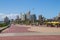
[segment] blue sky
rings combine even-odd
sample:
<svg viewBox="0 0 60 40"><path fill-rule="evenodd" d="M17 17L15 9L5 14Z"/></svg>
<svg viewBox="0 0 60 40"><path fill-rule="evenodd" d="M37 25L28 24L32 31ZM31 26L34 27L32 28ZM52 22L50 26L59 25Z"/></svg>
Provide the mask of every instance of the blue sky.
<svg viewBox="0 0 60 40"><path fill-rule="evenodd" d="M51 18L55 16L57 16L60 11L60 0L0 0L0 20L3 20L4 17L7 16L12 19L12 18L16 18L16 15L20 15L21 11L23 13L25 13L30 10L31 12L31 14L36 14L37 18L38 16L38 15L42 14L43 16L47 18ZM33 9L34 7L34 11Z"/></svg>

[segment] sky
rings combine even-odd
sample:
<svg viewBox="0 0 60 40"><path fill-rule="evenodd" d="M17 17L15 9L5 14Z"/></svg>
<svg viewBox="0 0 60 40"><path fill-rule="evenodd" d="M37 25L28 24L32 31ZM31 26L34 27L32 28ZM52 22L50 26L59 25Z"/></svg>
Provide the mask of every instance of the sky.
<svg viewBox="0 0 60 40"><path fill-rule="evenodd" d="M20 13L25 13L29 11L31 11L31 14L36 14L36 15L38 19L38 15L42 15L46 18L51 18L57 16L60 11L60 0L0 0L0 21L2 21L3 20L5 16L7 16L11 19L15 19L18 14L20 17ZM33 9L34 9L34 10L33 11Z"/></svg>

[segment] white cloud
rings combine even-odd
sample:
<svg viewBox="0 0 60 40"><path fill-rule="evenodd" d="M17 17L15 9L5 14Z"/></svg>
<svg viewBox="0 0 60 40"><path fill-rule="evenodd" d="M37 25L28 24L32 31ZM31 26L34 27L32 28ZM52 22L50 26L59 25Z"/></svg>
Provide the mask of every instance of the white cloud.
<svg viewBox="0 0 60 40"><path fill-rule="evenodd" d="M10 14L0 13L0 21L4 19L5 16L6 18L6 16L10 18L8 19L15 19L17 15L20 15L16 13L15 14L11 13Z"/></svg>

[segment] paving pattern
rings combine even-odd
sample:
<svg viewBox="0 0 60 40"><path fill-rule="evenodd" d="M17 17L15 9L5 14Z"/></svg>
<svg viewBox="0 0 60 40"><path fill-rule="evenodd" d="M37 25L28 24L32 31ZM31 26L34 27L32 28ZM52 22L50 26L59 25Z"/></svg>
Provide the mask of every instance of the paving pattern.
<svg viewBox="0 0 60 40"><path fill-rule="evenodd" d="M24 33L28 33L29 34L28 32L32 32L27 30L28 28L30 28L30 27L22 27L22 25L20 26L11 25L11 27L10 28L8 28L1 33L0 33L0 40L60 40L60 35L35 35L35 34L34 35L28 35L26 34L26 35ZM11 36L9 36L10 34L9 35L7 34L8 36L7 37L5 33L14 33L15 35L13 37L12 34L11 34ZM22 35L24 34L26 36L18 36L18 34L17 34L17 36L15 36L16 35L15 33L20 33L19 35L21 35L21 33L23 33ZM46 33L43 33L43 34L46 34ZM58 34L56 33L56 34ZM31 33L30 33L31 34ZM39 33L38 33L39 34ZM42 34L42 33L41 34ZM53 34L54 34L54 33ZM3 35L4 34L4 35ZM3 36L2 35L3 35ZM4 35L5 35L5 36Z"/></svg>
<svg viewBox="0 0 60 40"><path fill-rule="evenodd" d="M16 25L18 26L16 26L12 24L10 28L8 28L1 33L15 33L26 32L31 32L27 30L29 27L23 27Z"/></svg>
<svg viewBox="0 0 60 40"><path fill-rule="evenodd" d="M10 36L6 37L0 37L0 40L60 40L60 36L52 35L54 36L50 35L51 36L47 35L43 36L45 35L42 36L42 35L39 36L16 36L8 37Z"/></svg>

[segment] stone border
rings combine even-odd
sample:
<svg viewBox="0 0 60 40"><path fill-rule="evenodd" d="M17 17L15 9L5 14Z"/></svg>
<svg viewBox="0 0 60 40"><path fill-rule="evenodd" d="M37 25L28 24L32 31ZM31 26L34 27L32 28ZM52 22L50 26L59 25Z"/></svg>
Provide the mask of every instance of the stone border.
<svg viewBox="0 0 60 40"><path fill-rule="evenodd" d="M0 33L4 30L10 27L12 25L10 24L0 30Z"/></svg>

